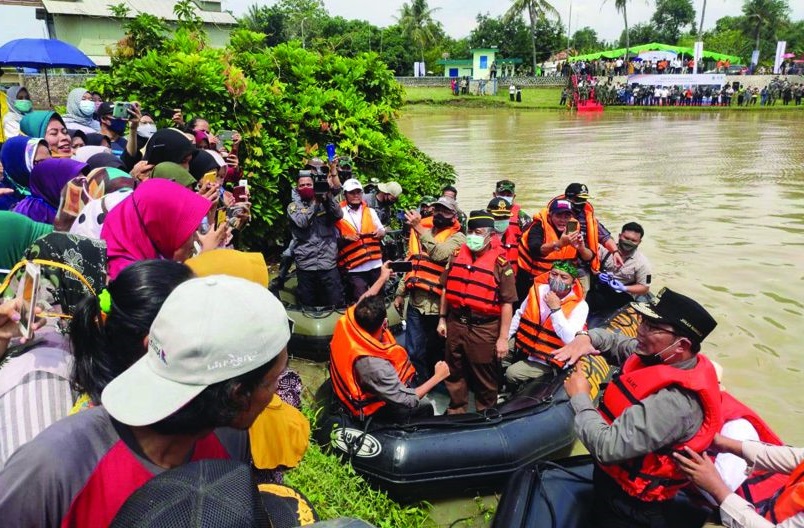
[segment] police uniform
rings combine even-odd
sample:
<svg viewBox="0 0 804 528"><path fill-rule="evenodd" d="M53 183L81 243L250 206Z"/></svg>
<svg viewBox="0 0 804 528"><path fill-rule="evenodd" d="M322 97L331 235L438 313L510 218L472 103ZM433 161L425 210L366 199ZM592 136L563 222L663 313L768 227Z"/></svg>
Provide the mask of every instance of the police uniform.
<svg viewBox="0 0 804 528"><path fill-rule="evenodd" d="M465 244L454 254L441 279L448 308L445 314L447 337L445 360L450 368L450 375L445 382L450 395L449 414L465 413L468 408L468 394L470 387L475 393L476 410L481 411L495 405L501 377L500 365L496 353L496 341L500 337L502 320L500 313L502 306L516 302L517 298L514 274L504 254L489 244L481 251L473 255ZM487 224L480 226L473 224L477 211L469 215L469 231L476 227L493 227L493 221L486 211L481 211L488 219Z"/></svg>

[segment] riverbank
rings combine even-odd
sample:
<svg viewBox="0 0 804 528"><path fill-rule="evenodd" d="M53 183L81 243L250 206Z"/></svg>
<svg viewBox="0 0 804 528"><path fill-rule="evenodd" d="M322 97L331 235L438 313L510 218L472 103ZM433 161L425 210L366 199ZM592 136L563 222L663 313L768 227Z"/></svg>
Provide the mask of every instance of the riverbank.
<svg viewBox="0 0 804 528"><path fill-rule="evenodd" d="M473 95L453 96L448 88L440 87L404 87L404 101L407 106L442 106L456 108L511 108L531 110L548 110L567 111L566 106L558 104L561 96L561 88L552 87L526 88L522 90L522 102L510 102L507 91L501 91L496 95L479 96ZM624 112L759 112L767 113L804 111L804 105L796 106L792 104L787 106L778 103L772 107L758 106L745 106L739 107L735 105L729 107L707 106L703 107L673 106L607 106L605 111Z"/></svg>

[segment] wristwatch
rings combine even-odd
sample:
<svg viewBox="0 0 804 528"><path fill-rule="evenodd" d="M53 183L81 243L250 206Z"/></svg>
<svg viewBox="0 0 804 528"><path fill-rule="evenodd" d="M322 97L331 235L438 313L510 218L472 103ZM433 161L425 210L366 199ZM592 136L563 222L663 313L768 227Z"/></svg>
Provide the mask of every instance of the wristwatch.
<svg viewBox="0 0 804 528"><path fill-rule="evenodd" d="M583 330L576 332L574 335L574 337L582 336L589 336L589 332L584 330Z"/></svg>

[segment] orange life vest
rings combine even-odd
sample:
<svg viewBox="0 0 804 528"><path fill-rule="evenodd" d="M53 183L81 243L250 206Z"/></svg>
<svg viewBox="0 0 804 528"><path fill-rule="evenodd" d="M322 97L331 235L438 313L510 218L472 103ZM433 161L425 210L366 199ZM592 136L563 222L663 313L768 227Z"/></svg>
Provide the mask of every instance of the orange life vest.
<svg viewBox="0 0 804 528"><path fill-rule="evenodd" d="M353 223L345 218L341 218L335 224L342 237L357 235L359 240L348 242L339 249L338 256L338 266L345 269L350 270L369 261L382 259L382 250L379 240L375 238L373 234L379 227L374 225L370 209L366 203L362 201L362 213L359 232ZM347 202L342 200L341 207L347 207Z"/></svg>
<svg viewBox="0 0 804 528"><path fill-rule="evenodd" d="M405 285L407 290L419 289L432 293L439 296L443 293L440 283L441 276L444 271L447 262L435 262L423 249L418 235L415 230L411 230L408 246L409 259L412 264L412 271L405 275ZM434 237L437 243L442 243L461 230L459 223L455 221L452 226L438 232ZM433 230L433 220L431 216L421 220L421 227Z"/></svg>
<svg viewBox="0 0 804 528"><path fill-rule="evenodd" d="M450 307L455 310L462 309L469 309L474 314L481 314L489 316L499 316L501 312L501 304L499 298L499 284L495 276L494 271L496 264L504 265L507 261L501 250L489 247L477 259L464 243L450 264L446 285L446 299Z"/></svg>
<svg viewBox="0 0 804 528"><path fill-rule="evenodd" d="M705 450L723 426L723 418L721 406L721 394L713 364L703 355L698 353L696 366L690 370L684 370L668 365L645 366L637 354L633 354L624 364L620 375L616 376L606 389L598 409L605 421L610 424L628 408L664 388L676 386L695 393L702 407L704 415L702 426L691 439L646 455L616 464L600 464L600 468L614 479L626 493L643 501L660 501L672 499L689 481L679 469L671 454L686 445L698 453Z"/></svg>
<svg viewBox="0 0 804 528"><path fill-rule="evenodd" d="M796 515L804 512L804 462L801 462L789 476L785 485L777 496L772 499L770 507L764 516L770 521L777 524L782 522Z"/></svg>
<svg viewBox="0 0 804 528"><path fill-rule="evenodd" d="M518 244L518 256L517 260L519 268L534 276L550 271L555 261L562 260L575 260L578 256L577 251L573 246L569 245L552 252L545 256L541 254L541 247L529 248L528 240L531 229L538 223L542 226L544 234L543 244L553 244L559 241L560 235L548 221L548 210L545 208L540 211L532 223L522 235Z"/></svg>
<svg viewBox="0 0 804 528"><path fill-rule="evenodd" d="M566 362L556 360L553 356L556 350L566 345L556 333L550 316L546 317L544 323L541 322L539 282L535 282L531 287L528 293L528 303L520 319L519 326L515 335L515 341L517 350L532 358L537 359L545 363L562 369ZM575 279L571 293L565 296L561 301L561 310L568 319L577 305L583 300L583 290L578 280Z"/></svg>
<svg viewBox="0 0 804 528"><path fill-rule="evenodd" d="M752 504L760 514L766 514L769 510L773 498L784 486L788 479L787 475L768 471L756 470L735 490L736 494ZM782 441L770 427L758 414L728 393L724 391L721 393L722 399L722 409L724 422L740 419L745 419L753 426L762 442L773 445L783 445Z"/></svg>
<svg viewBox="0 0 804 528"><path fill-rule="evenodd" d="M362 357L375 357L390 361L403 384L408 384L415 374L415 370L409 360L408 355L404 348L396 343L395 339L388 329L383 331L383 343L377 340L357 324L354 318L354 306L347 308L345 313L337 322L330 345L330 374L334 393L338 398L353 415L362 418L373 414L387 404L376 395L365 391L359 384L354 367L355 361Z"/></svg>
<svg viewBox="0 0 804 528"><path fill-rule="evenodd" d="M584 214L586 226L586 231L585 236L586 245L594 254L593 258L589 263L590 269L596 273L600 271L599 248L599 223L595 214L593 205L587 201L584 205ZM566 200L565 195L559 195L548 203L548 210L551 203L556 200Z"/></svg>

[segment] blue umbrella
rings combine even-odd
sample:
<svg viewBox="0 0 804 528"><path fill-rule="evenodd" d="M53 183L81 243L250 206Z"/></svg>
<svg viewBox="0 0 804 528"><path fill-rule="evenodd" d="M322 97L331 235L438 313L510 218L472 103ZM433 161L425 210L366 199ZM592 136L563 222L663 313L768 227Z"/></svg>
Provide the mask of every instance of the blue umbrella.
<svg viewBox="0 0 804 528"><path fill-rule="evenodd" d="M26 38L9 41L0 48L0 65L7 66L32 67L44 69L49 101L50 102L49 82L47 76L47 68L92 68L96 67L94 62L75 46L56 39L34 39Z"/></svg>

